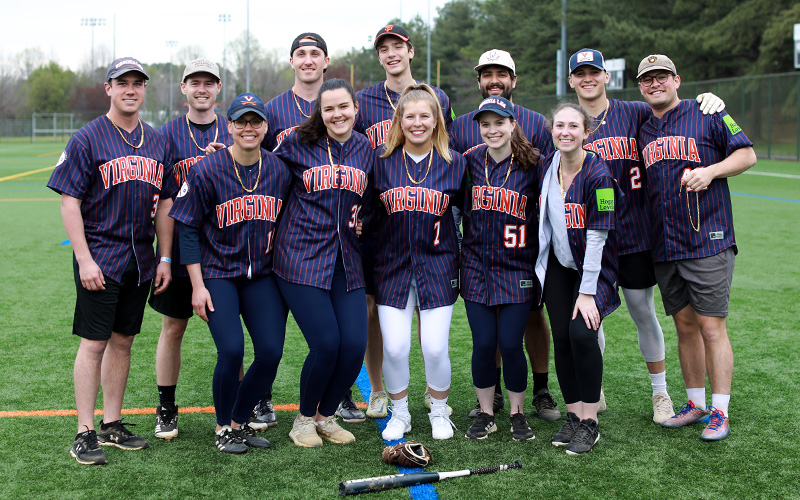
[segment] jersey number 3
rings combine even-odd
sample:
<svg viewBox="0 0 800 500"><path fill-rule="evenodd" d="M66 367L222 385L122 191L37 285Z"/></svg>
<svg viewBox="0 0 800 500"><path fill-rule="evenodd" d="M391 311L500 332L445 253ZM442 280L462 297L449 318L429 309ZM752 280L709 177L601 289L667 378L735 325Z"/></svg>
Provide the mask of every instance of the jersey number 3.
<svg viewBox="0 0 800 500"><path fill-rule="evenodd" d="M527 225L504 225L504 244L506 248L525 248L527 245Z"/></svg>

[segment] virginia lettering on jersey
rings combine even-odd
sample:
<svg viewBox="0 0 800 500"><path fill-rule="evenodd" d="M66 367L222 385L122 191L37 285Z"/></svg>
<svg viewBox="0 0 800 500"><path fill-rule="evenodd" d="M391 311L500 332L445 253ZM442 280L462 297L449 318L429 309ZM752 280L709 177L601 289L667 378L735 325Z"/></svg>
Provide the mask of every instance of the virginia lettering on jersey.
<svg viewBox="0 0 800 500"><path fill-rule="evenodd" d="M177 185L181 186L185 181L188 175L189 170L199 161L205 156L198 156L194 157L187 158L178 162L173 165L173 174L175 178Z"/></svg>
<svg viewBox="0 0 800 500"><path fill-rule="evenodd" d="M428 188L409 186L401 187L393 188L381 193L380 198L389 214L396 212L407 211L416 211L428 213L439 216L444 214L449 204L450 196L439 191Z"/></svg>
<svg viewBox="0 0 800 500"><path fill-rule="evenodd" d="M502 212L522 220L526 220L527 196L523 195L515 191L502 188L496 188L485 186L472 186L472 210L489 210Z"/></svg>
<svg viewBox="0 0 800 500"><path fill-rule="evenodd" d="M298 128L298 126L294 126L284 130L277 134L276 139L276 147L281 144L286 137L292 132L296 129Z"/></svg>
<svg viewBox="0 0 800 500"><path fill-rule="evenodd" d="M374 149L385 144L391 126L392 120L388 119L379 122L367 128L365 132L373 149Z"/></svg>
<svg viewBox="0 0 800 500"><path fill-rule="evenodd" d="M220 229L226 226L230 226L248 220L263 220L275 222L281 210L283 203L283 199L277 199L271 196L259 195L246 195L225 201L225 202L216 206L216 211L218 226Z"/></svg>
<svg viewBox="0 0 800 500"><path fill-rule="evenodd" d="M365 171L344 165L340 165L334 168L329 165L323 165L321 166L308 168L303 173L303 182L308 193L330 189L344 189L356 193L362 197L367 185L367 175Z"/></svg>
<svg viewBox="0 0 800 500"><path fill-rule="evenodd" d="M683 136L666 136L647 143L643 150L643 155L645 166L649 167L658 161L672 159L701 163L695 138L691 137L687 138Z"/></svg>
<svg viewBox="0 0 800 500"><path fill-rule="evenodd" d="M99 168L103 181L104 189L126 182L133 180L143 181L153 185L159 189L161 189L163 177L163 165L155 159L131 155L111 160L99 166Z"/></svg>
<svg viewBox="0 0 800 500"><path fill-rule="evenodd" d="M565 203L566 229L583 229L585 226L585 205L576 203Z"/></svg>
<svg viewBox="0 0 800 500"><path fill-rule="evenodd" d="M628 160L639 161L636 139L627 137L605 137L593 141L585 145L584 148L592 151L598 154L605 160Z"/></svg>

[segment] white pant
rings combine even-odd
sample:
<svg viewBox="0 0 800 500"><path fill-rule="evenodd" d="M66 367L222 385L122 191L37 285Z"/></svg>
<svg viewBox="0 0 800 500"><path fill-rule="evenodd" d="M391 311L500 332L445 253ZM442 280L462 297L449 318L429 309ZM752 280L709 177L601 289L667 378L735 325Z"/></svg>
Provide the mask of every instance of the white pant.
<svg viewBox="0 0 800 500"><path fill-rule="evenodd" d="M383 341L383 371L386 389L391 394L396 394L408 389L410 379L409 358L412 337L411 332L413 314L418 305L416 282L412 280L405 309L401 309L382 305L377 306ZM430 388L437 391L447 391L451 386L451 365L449 355L449 333L453 309L452 305L420 311L421 345L424 360L427 383Z"/></svg>

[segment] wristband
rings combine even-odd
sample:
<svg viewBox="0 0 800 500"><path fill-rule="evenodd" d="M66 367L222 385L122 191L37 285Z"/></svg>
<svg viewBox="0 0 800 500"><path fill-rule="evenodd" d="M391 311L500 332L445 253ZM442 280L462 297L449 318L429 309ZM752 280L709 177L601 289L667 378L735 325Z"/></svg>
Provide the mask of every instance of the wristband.
<svg viewBox="0 0 800 500"><path fill-rule="evenodd" d="M171 264L172 263L172 259L171 258L162 256L160 259L160 262L166 262Z"/></svg>

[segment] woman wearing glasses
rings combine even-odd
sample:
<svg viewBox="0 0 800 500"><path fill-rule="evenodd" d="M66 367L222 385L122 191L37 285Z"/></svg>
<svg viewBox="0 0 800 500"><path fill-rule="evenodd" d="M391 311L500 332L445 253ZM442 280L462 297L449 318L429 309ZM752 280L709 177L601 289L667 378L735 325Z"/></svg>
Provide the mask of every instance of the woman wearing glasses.
<svg viewBox="0 0 800 500"><path fill-rule="evenodd" d="M453 437L453 426L448 416L447 403L451 379L451 367L448 353L450 324L453 307L458 295L458 245L452 211L453 205L462 205L465 186L465 163L462 156L448 148L448 137L439 100L429 86L420 84L407 87L398 101L385 147L374 173L374 188L379 199L376 209L379 231L379 252L376 265L378 311L384 346L383 370L386 388L391 400L392 416L381 436L387 440L398 440L411 429L411 418L408 410L409 362L412 317L415 309L420 311L420 337L431 401L430 421L434 440Z"/></svg>
<svg viewBox="0 0 800 500"><path fill-rule="evenodd" d="M367 137L352 131L358 108L353 88L345 80L333 79L322 84L312 115L276 148L275 154L285 161L292 173L294 182L276 238L274 267L279 287L308 344L309 352L302 369L300 383L300 410L289 436L298 447L317 447L322 445L322 438L334 443L347 443L355 441L353 434L339 426L334 415L340 402L357 377L363 361L367 338L366 297L356 230L364 192L375 159Z"/></svg>
<svg viewBox="0 0 800 500"><path fill-rule="evenodd" d="M259 148L266 130L266 112L263 101L253 94L241 94L234 99L227 113L229 131L234 144L203 158L190 172L177 197L170 215L178 221L182 264L186 264L192 284L192 303L195 313L207 322L218 352L212 385L217 422L215 444L222 452L239 454L247 452L248 447L267 448L271 443L258 435L247 424L252 408L273 380L282 355L287 311L272 272L272 245L275 227L292 178L286 165L272 154ZM240 317L247 327L254 347L254 359L240 383L239 376L244 354L244 337Z"/></svg>

